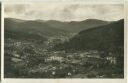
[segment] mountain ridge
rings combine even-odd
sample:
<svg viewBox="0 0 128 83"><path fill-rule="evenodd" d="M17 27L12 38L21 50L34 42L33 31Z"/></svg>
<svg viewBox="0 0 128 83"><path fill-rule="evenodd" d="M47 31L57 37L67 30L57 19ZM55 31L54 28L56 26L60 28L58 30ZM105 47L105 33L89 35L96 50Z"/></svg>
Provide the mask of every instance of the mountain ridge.
<svg viewBox="0 0 128 83"><path fill-rule="evenodd" d="M99 26L105 25L110 23L114 21L109 21L111 22L107 21L104 21L96 19L89 19L81 21L75 21L65 22L54 20L46 20L48 21L42 20L24 20L13 18L5 18L5 22L8 21L10 21L20 23L32 22L35 23L33 22L45 24L46 25L55 29L55 28L58 29L63 30L69 32L77 33L83 30L90 29L88 28L93 28Z"/></svg>

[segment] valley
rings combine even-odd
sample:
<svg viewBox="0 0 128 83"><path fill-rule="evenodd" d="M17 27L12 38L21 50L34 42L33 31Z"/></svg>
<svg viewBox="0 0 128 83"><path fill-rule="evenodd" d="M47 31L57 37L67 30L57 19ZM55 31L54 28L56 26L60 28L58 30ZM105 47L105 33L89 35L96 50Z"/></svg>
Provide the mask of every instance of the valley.
<svg viewBox="0 0 128 83"><path fill-rule="evenodd" d="M94 26L87 29L84 24L73 22L73 23L77 24L78 27L81 27L81 30L79 32L77 29L73 31L74 27L71 30L63 28L65 26L71 27L71 25L56 22L56 26L50 22L46 23L45 23L41 21L34 21L30 22L16 20L8 19L9 20L5 20L6 25L5 28L5 77L8 78L13 77L22 78L26 77L27 78L123 78L123 54L124 56L123 49L123 22L122 20L117 22L106 24ZM60 30L57 26L61 27L62 28ZM10 26L10 22L12 22L11 25ZM13 26L12 23L13 23L15 24ZM89 21L88 19L87 22Z"/></svg>

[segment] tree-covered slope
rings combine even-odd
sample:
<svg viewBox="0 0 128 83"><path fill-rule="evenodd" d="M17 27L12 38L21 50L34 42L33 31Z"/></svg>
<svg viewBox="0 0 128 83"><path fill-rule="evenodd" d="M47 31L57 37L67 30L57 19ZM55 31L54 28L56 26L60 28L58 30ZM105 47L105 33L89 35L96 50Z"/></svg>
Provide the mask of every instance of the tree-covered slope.
<svg viewBox="0 0 128 83"><path fill-rule="evenodd" d="M20 35L23 34L22 36L25 37L24 34L32 35L36 35L45 37L49 37L59 35L65 35L66 33L66 31L58 29L51 27L45 23L39 22L35 20L36 21L27 20L29 21L25 20L21 20L12 18L5 18L5 32L8 31L6 32L15 33L19 33Z"/></svg>
<svg viewBox="0 0 128 83"><path fill-rule="evenodd" d="M119 21L111 23L111 24L106 25L98 27L97 27L90 29L81 31L80 33L71 39L67 42L63 43L65 44L57 45L55 48L59 50L59 49L63 50L61 49L70 50L90 50L88 49L93 50L112 50L120 48L123 48L124 36L124 22L123 20L119 20Z"/></svg>

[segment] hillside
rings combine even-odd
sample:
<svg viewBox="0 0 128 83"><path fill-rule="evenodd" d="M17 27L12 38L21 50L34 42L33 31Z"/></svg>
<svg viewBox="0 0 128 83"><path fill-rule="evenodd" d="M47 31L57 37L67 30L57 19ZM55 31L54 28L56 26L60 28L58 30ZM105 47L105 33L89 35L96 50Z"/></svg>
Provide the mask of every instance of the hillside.
<svg viewBox="0 0 128 83"><path fill-rule="evenodd" d="M61 49L61 50L65 49L66 50L71 50L69 51L74 50L97 50L108 51L117 50L118 48L122 48L123 50L124 34L124 22L123 20L119 20L119 21L111 23L111 24L106 25L98 27L97 27L90 29L81 31L80 33L71 39L70 40L69 42L65 42L65 43L61 45L57 45L55 48L59 50Z"/></svg>
<svg viewBox="0 0 128 83"><path fill-rule="evenodd" d="M32 21L28 20L29 21L25 20L21 20L12 18L5 18L5 33L6 31L10 33L12 32L13 33L25 34L32 35L36 35L46 37L48 37L60 35L65 35L67 32L63 30L58 29L51 27L44 23L36 21Z"/></svg>

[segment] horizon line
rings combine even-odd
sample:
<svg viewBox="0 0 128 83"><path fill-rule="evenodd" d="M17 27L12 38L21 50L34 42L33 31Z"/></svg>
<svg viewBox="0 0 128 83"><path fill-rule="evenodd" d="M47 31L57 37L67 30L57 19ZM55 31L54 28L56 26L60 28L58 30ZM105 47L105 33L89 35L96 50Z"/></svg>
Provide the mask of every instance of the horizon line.
<svg viewBox="0 0 128 83"><path fill-rule="evenodd" d="M24 19L18 18L8 17L4 17L4 19L13 19L27 21L45 21L43 22L52 21L65 22L80 22L89 20L93 20L106 21L108 22L117 21L124 19L125 18L121 18L117 20L105 20L92 18L88 18L83 20L72 20L68 21L64 20L66 21L58 20L52 20L54 19L49 20L37 19Z"/></svg>

